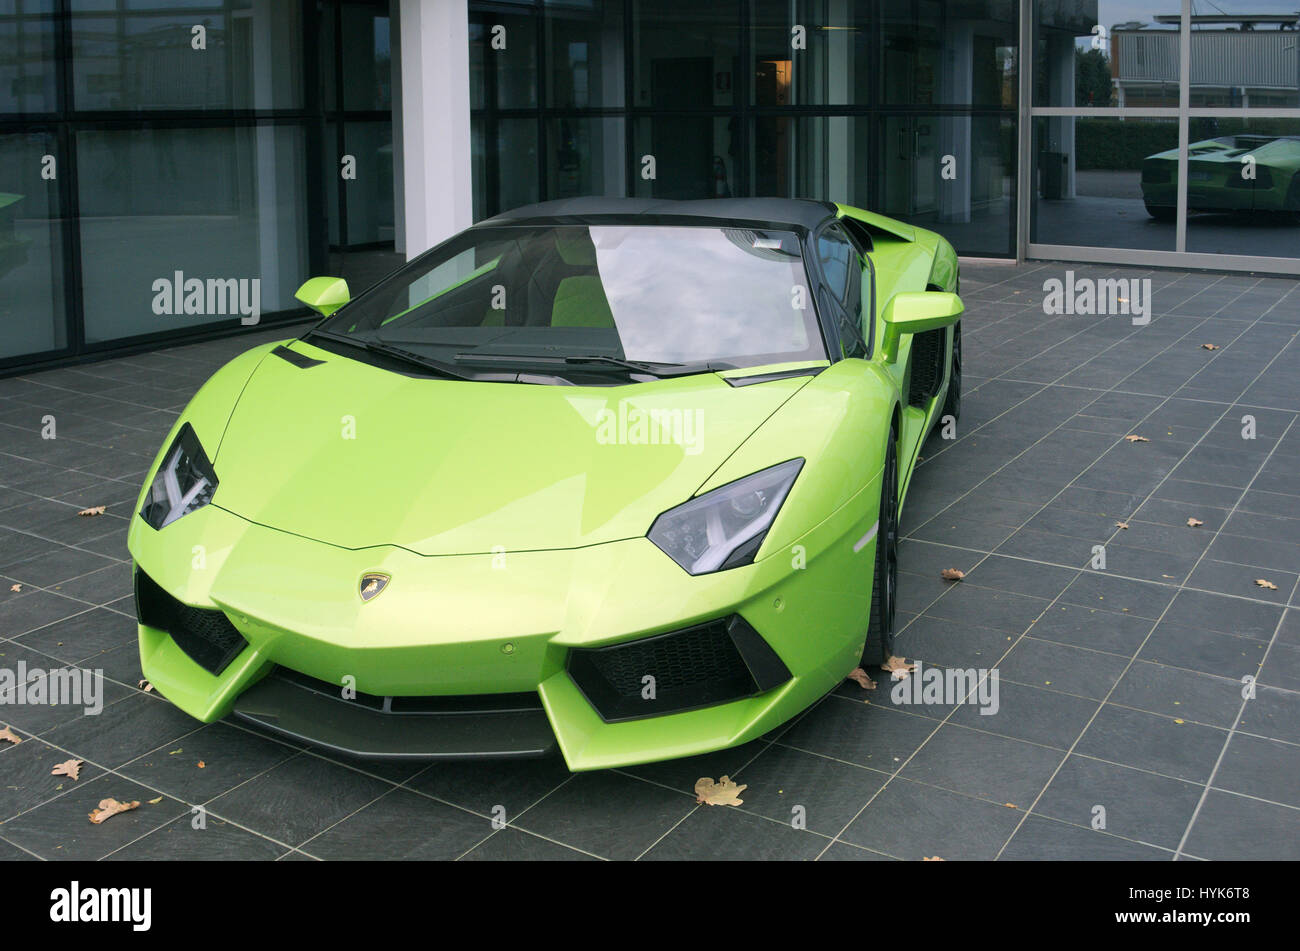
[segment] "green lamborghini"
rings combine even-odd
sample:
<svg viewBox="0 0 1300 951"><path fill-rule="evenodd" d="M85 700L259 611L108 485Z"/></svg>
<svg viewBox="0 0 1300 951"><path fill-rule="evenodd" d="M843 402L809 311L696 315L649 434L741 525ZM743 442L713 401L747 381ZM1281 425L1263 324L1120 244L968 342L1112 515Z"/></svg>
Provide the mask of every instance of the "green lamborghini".
<svg viewBox="0 0 1300 951"><path fill-rule="evenodd" d="M1300 223L1300 136L1280 136L1256 134L1240 134L1191 143L1188 150L1188 209L1195 212L1249 212L1281 216ZM1147 213L1159 220L1173 221L1176 217L1178 177L1178 149L1152 155L1143 160L1140 184Z"/></svg>
<svg viewBox="0 0 1300 951"><path fill-rule="evenodd" d="M143 674L165 698L203 722L231 716L309 744L365 757L436 759L541 755L558 748L573 771L619 766L708 752L760 737L814 703L860 665L881 664L893 651L899 513L923 441L938 420L960 413L959 267L952 246L937 234L854 208L809 200L739 199L680 201L584 198L533 205L479 223L416 258L353 300L342 279L314 278L297 295L325 317L302 337L254 348L215 373L181 415L147 476L130 529Z"/></svg>

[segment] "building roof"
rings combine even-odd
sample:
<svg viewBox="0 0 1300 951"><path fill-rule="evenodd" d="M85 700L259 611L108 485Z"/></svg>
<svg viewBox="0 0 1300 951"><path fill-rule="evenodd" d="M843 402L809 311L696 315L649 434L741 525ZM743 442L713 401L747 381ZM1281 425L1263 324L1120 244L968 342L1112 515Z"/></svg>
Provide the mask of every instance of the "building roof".
<svg viewBox="0 0 1300 951"><path fill-rule="evenodd" d="M738 198L678 200L602 197L579 197L531 204L508 211L479 223L483 226L497 224L552 223L557 219L570 219L576 224L595 218L607 223L612 219L623 219L628 223L636 223L637 219L683 218L730 222L739 221L814 228L836 212L835 205L829 202L801 199L771 198Z"/></svg>

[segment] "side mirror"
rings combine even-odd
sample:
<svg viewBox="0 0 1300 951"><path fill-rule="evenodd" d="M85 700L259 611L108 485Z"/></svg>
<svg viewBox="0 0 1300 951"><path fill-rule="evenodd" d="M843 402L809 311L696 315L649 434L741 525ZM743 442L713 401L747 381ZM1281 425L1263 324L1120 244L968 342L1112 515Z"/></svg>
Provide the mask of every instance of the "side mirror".
<svg viewBox="0 0 1300 951"><path fill-rule="evenodd" d="M296 291L295 298L327 317L349 302L350 296L348 285L344 279L336 277L316 277L308 280Z"/></svg>
<svg viewBox="0 0 1300 951"><path fill-rule="evenodd" d="M914 334L953 325L963 315L964 307L959 297L954 293L926 291L922 292L901 292L895 295L886 306L883 315L885 330L882 348L884 359L889 363L897 362L899 342L902 334Z"/></svg>

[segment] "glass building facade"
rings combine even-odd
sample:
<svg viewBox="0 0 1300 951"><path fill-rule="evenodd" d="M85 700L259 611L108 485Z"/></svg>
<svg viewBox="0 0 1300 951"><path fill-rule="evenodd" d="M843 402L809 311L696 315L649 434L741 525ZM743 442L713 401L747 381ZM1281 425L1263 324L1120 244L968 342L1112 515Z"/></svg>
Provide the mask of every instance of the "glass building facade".
<svg viewBox="0 0 1300 951"><path fill-rule="evenodd" d="M311 274L341 274L359 289L429 242L404 240L445 194L465 195L462 212L423 231L439 235L524 203L589 194L650 197L801 196L850 202L942 232L965 256L1126 262L1300 274L1300 19L1293 0L1162 0L1141 13L1119 0L526 0L0 0L0 373L241 327L242 314L182 305L159 308L161 286L257 280L261 323L304 316L292 293ZM465 145L434 177L418 161L417 128L423 148L449 135ZM436 45L448 32L417 26L434 8L456 27L453 51ZM464 125L445 119L447 101L464 111ZM432 67L455 62L450 85Z"/></svg>
<svg viewBox="0 0 1300 951"><path fill-rule="evenodd" d="M374 272L376 257L392 265L394 245L388 3L351 0L0 0L0 369L103 352L248 324L256 302L259 322L300 314L293 292L312 273ZM246 311L234 312L233 297L174 308L159 289L192 281L245 282ZM340 167L343 155L355 157L355 175L345 178Z"/></svg>

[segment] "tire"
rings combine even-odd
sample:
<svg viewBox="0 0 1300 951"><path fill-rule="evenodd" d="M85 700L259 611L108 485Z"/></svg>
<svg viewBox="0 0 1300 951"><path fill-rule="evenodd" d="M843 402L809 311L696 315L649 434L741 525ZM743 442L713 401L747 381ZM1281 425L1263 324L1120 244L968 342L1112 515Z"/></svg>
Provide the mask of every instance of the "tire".
<svg viewBox="0 0 1300 951"><path fill-rule="evenodd" d="M951 415L956 423L960 421L962 376L961 375L961 327L960 321L953 325L952 355L947 395L940 417Z"/></svg>
<svg viewBox="0 0 1300 951"><path fill-rule="evenodd" d="M1148 202L1144 202L1147 213L1153 218L1158 221L1167 222L1176 220L1177 212L1176 208L1172 206L1164 206L1154 205Z"/></svg>
<svg viewBox="0 0 1300 951"><path fill-rule="evenodd" d="M897 584L898 498L898 472L896 446L897 433L891 426L885 460L876 542L876 555L873 576L869 626L861 662L861 667L880 666L893 655L895 634L894 630Z"/></svg>

